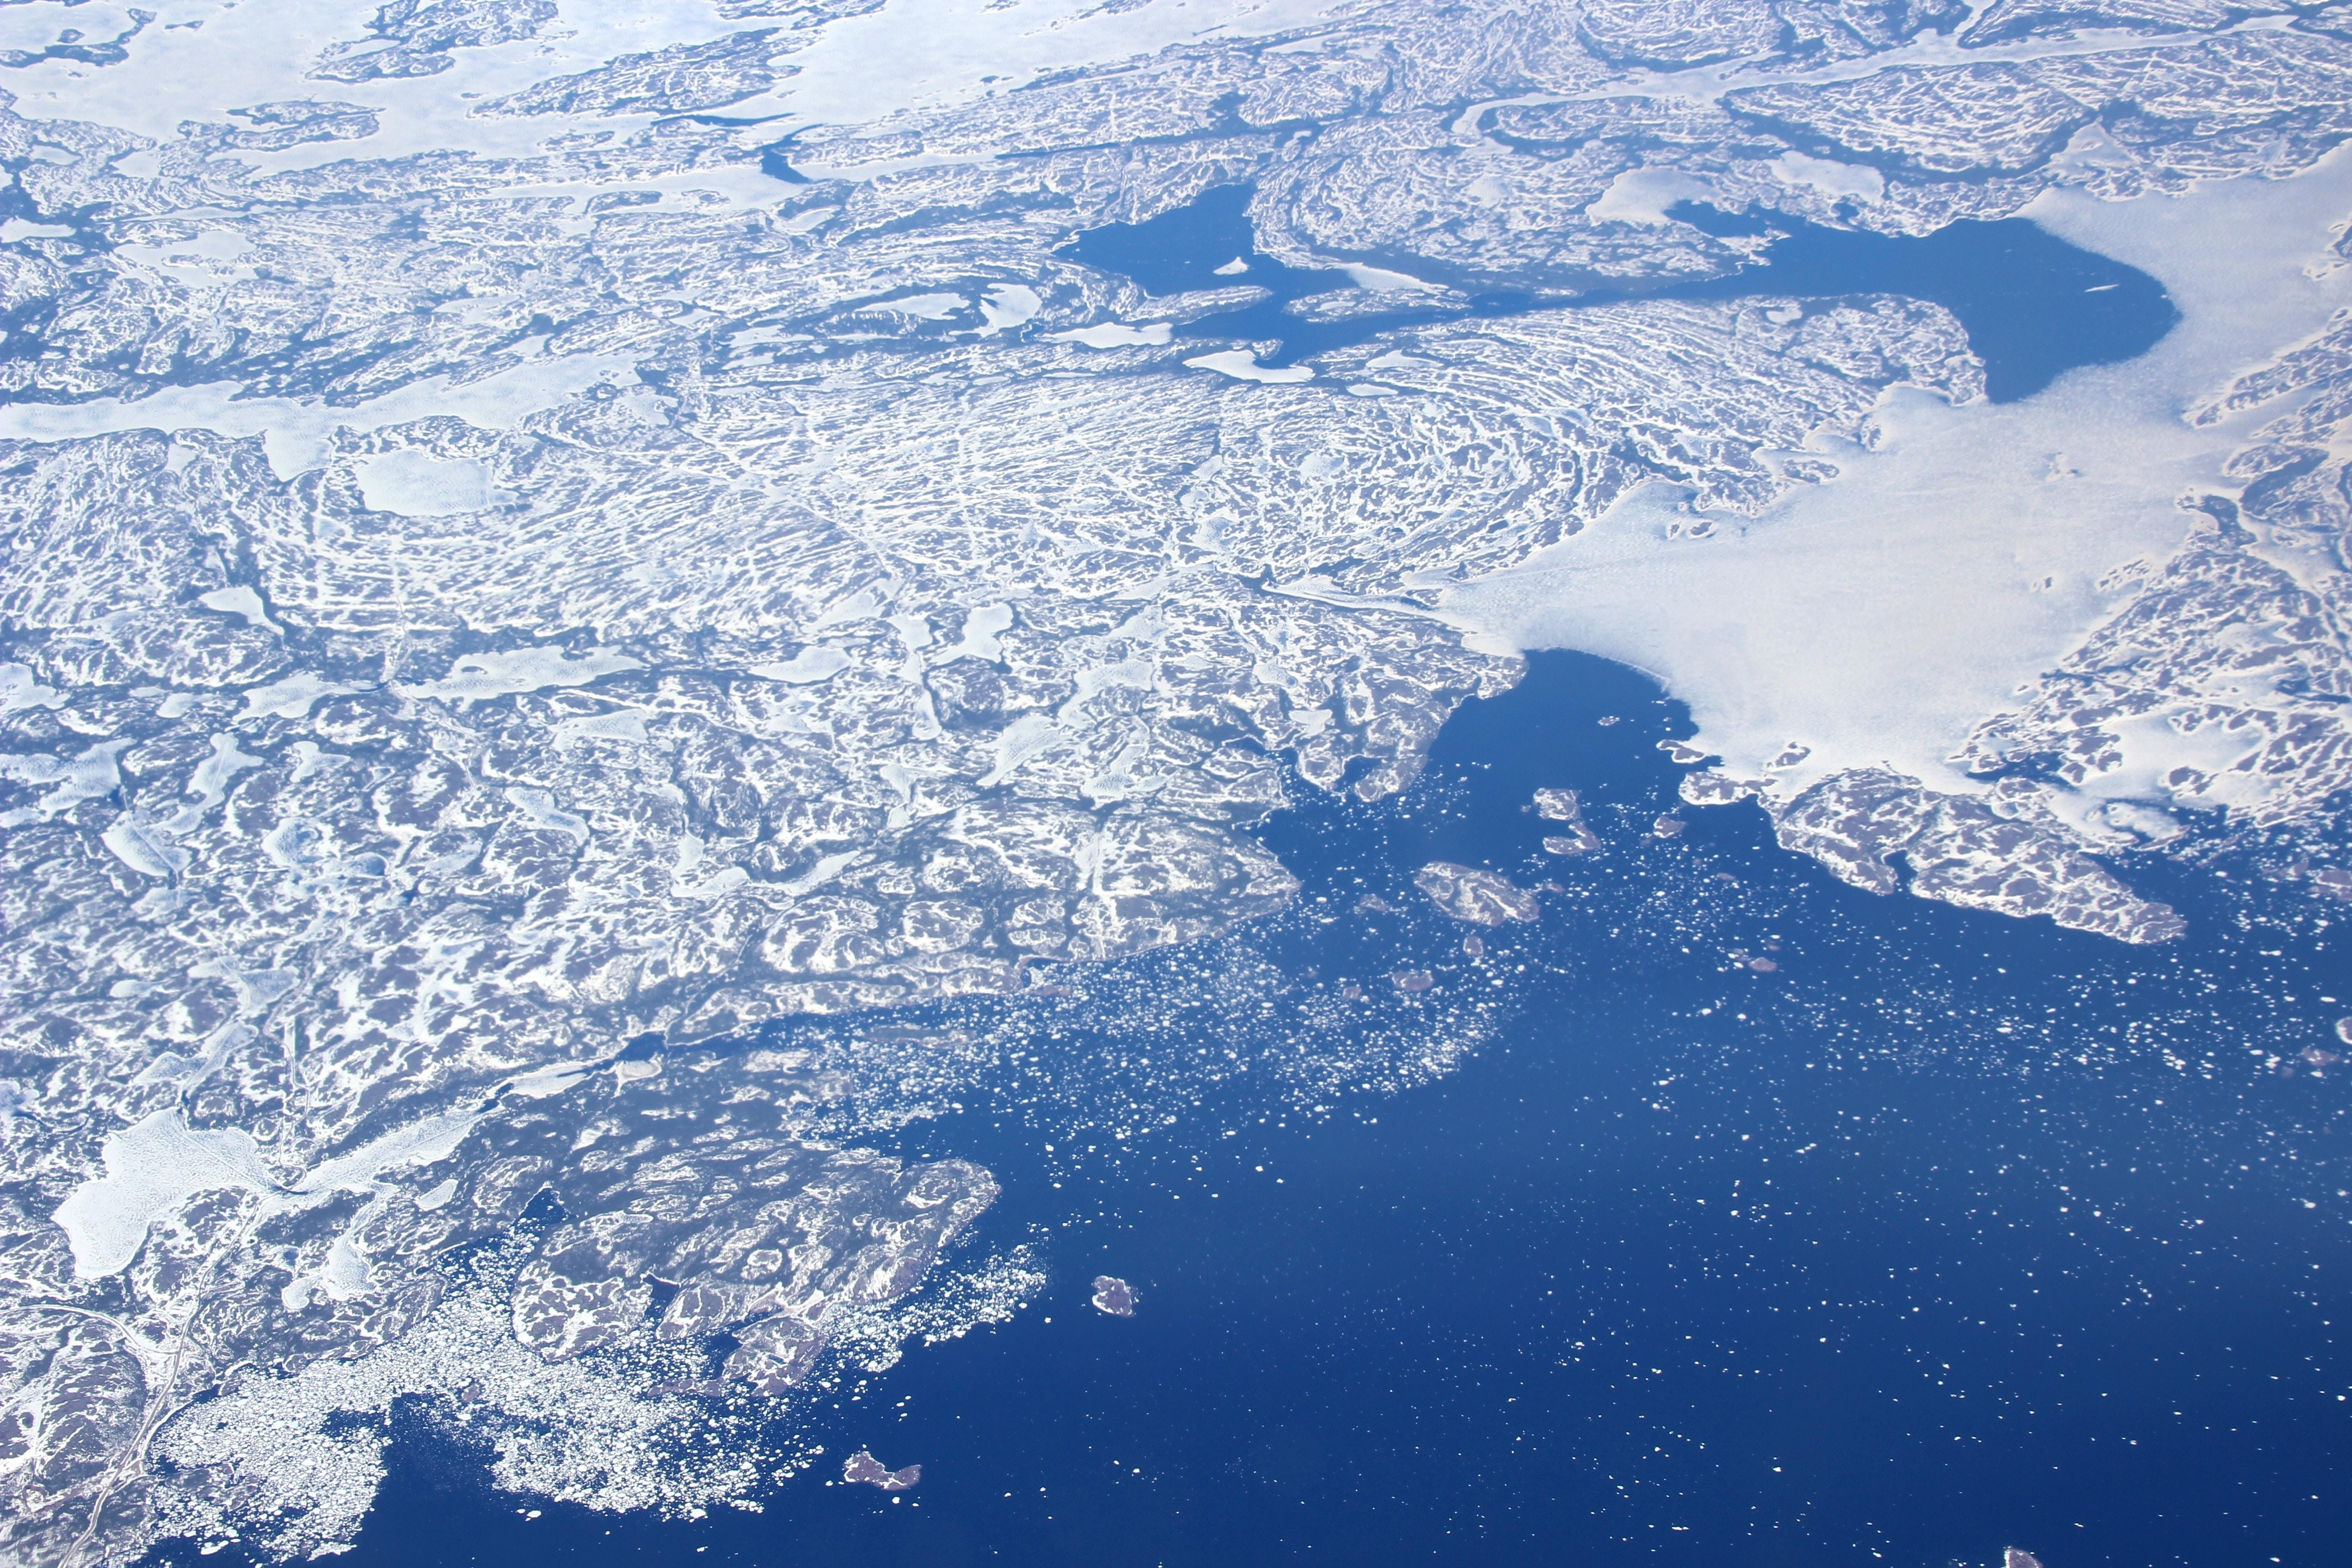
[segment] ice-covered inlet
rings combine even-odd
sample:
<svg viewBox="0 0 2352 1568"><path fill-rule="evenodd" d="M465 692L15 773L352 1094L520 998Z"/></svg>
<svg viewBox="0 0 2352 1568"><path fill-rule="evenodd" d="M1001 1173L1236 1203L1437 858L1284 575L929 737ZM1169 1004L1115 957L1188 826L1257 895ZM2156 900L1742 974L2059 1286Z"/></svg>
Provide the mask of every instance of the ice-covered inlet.
<svg viewBox="0 0 2352 1568"><path fill-rule="evenodd" d="M183 1201L198 1193L222 1188L269 1193L278 1189L252 1137L240 1130L191 1131L177 1110L161 1110L108 1138L103 1144L104 1174L79 1184L56 1210L53 1218L69 1240L77 1279L96 1279L118 1273L132 1260L153 1221L174 1211Z"/></svg>
<svg viewBox="0 0 2352 1568"><path fill-rule="evenodd" d="M2026 211L2074 242L2137 265L2162 279L2184 313L2176 331L2139 361L2074 372L2042 393L2013 405L1949 404L1897 389L1875 413L1872 444L1827 443L1796 460L1835 470L1749 518L1696 508L1668 481L1630 493L1590 530L1514 569L1447 591L1447 611L1510 647L1580 647L1652 670L1693 708L1698 749L1720 757L1719 774L1780 804L1862 770L1885 770L1932 793L1985 795L2000 757L1976 739L2015 708L2081 709L2069 657L2111 618L2145 600L2161 569L2197 532L2233 534L2254 427L2280 412L2275 399L2248 399L2221 418L2191 419L2242 372L2319 334L2352 294L2352 275L2334 248L2352 201L2352 159L2342 153L2288 179L2208 184L2114 205L2053 192ZM2283 791L2336 787L2273 764L2263 749L2294 708L2259 680L2233 700L2273 718L2251 723L2174 722L2152 703L2143 722L2127 710L2097 766L2070 768L2034 805L2095 847L2163 840L2177 830L2160 808L2226 805L2254 811ZM2316 587L2331 572L2299 538L2244 536L2262 569ZM2155 683L2179 649L2143 644L2136 654Z"/></svg>

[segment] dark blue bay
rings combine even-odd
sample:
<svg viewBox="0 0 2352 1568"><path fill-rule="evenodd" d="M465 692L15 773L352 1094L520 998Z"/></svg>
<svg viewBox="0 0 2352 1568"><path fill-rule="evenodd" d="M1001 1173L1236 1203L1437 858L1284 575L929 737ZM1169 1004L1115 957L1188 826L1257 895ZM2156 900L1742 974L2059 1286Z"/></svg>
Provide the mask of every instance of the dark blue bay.
<svg viewBox="0 0 2352 1568"><path fill-rule="evenodd" d="M971 1250L1035 1241L1053 1283L1011 1323L927 1349L815 1412L829 1457L750 1514L670 1524L551 1506L535 1521L413 1415L397 1422L392 1477L351 1567L499 1563L1215 1565L1295 1563L1987 1564L2014 1543L2054 1568L2339 1563L2351 1533L2352 1373L2333 1322L2352 1261L2340 1150L2348 1078L2295 1067L2352 995L2329 905L2242 858L2190 874L2137 859L2122 869L2189 915L2189 938L2150 950L1844 886L1776 846L1753 807L1683 811L1657 742L1687 727L1643 679L1597 659L1547 654L1516 691L1462 711L1411 792L1371 807L1309 796L1265 833L1307 884L1298 912L1215 945L1066 977L1076 995L995 1005L1046 1058L1045 1076L908 1133L900 1152L982 1159L1005 1184ZM1172 1125L1117 1145L1088 1109L1107 1053L1280 1053L1351 983L1365 1018L1490 1034L1452 1074L1404 1092L1329 1095L1321 1112L1244 1073L1181 1100ZM1486 932L1481 958L1410 889L1411 869L1441 856L1555 882L1538 924ZM1576 862L1543 856L1527 799L1538 784L1578 787L1605 852ZM903 1500L825 1481L858 1447L925 1472ZM1141 1295L1131 1321L1091 1310L1088 1280L1121 1274ZM1220 1000L1215 978L1271 960L1280 984ZM1410 967L1436 977L1429 992L1400 994L1383 977ZM1662 811L1688 820L1678 839L1654 835Z"/></svg>
<svg viewBox="0 0 2352 1568"><path fill-rule="evenodd" d="M1959 221L1924 236L1891 236L1823 226L1777 212L1731 213L1685 201L1668 215L1715 237L1769 235L1771 240L1760 258L1722 277L1652 290L1592 290L1544 301L1519 295L1473 295L1467 313L1487 316L1642 297L1710 300L1785 295L1815 300L1887 293L1932 301L1953 311L1986 367L1988 397L1998 404L2030 397L2068 370L2129 360L2154 345L2179 321L2179 313L2160 282L2137 268L2074 246L2027 220ZM1464 314L1426 309L1313 323L1286 310L1288 302L1345 285L1332 271L1294 268L1257 253L1247 211L1252 186L1212 188L1188 205L1136 225L1113 225L1085 232L1064 251L1072 260L1129 278L1157 296L1240 284L1266 288L1273 299L1189 323L1179 331L1190 339L1280 341L1282 350L1265 363L1284 363L1372 339L1385 331ZM1248 264L1244 273L1221 276L1214 270L1240 258Z"/></svg>

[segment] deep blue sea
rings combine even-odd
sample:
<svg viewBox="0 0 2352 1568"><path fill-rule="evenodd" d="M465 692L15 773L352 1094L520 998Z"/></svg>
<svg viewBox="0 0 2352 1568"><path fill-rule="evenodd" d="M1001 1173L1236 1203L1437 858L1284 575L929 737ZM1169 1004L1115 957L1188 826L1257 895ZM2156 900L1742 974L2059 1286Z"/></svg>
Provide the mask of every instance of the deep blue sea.
<svg viewBox="0 0 2352 1568"><path fill-rule="evenodd" d="M963 1255L1029 1240L1052 1275L1045 1297L1009 1323L924 1349L814 1412L828 1458L746 1514L668 1523L532 1503L488 1489L483 1462L409 1416L395 1422L392 1476L351 1568L494 1563L1086 1564L1988 1564L2015 1544L2053 1567L2341 1563L2352 1534L2352 1373L2336 1324L2352 1258L2342 1142L2352 1071L2295 1062L2352 1005L2332 905L2243 852L2186 873L2149 857L2120 868L2189 917L2188 939L2149 949L1844 886L1774 844L1757 808L1683 809L1657 742L1689 726L1642 676L1584 656L1549 654L1515 691L1462 711L1413 789L1370 807L1307 793L1265 834L1307 884L1297 911L1222 942L1059 977L1074 994L992 1005L1039 1058L989 1102L909 1129L898 1152L981 1159L1005 1188ZM1441 857L1552 882L1539 923L1484 931L1481 956L1410 887L1411 870ZM1444 1077L1397 1091L1300 1089L1282 1063L1310 1037L1376 1081L1412 1038L1472 1027L1486 1042ZM1604 851L1573 862L1542 855L1528 798L1539 784L1578 788ZM925 1469L907 1494L826 1483L856 1448ZM1128 1321L1087 1305L1096 1273L1123 1275L1140 1295ZM1404 994L1387 977L1412 969L1435 984ZM1188 1071L1239 1057L1255 1070Z"/></svg>

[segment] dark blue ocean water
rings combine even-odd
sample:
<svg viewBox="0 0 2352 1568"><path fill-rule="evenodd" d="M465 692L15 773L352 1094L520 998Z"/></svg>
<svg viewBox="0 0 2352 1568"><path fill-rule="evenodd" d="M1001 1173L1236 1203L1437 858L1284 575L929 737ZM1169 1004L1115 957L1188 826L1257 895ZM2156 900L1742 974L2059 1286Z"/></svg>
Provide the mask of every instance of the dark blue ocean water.
<svg viewBox="0 0 2352 1568"><path fill-rule="evenodd" d="M1845 887L1774 845L1756 809L1683 810L1656 742L1688 726L1643 678L1582 656L1542 655L1517 691L1463 710L1407 795L1370 807L1310 795L1265 831L1307 886L1297 911L1218 944L1062 976L1075 994L993 1005L1042 1059L988 1102L908 1129L898 1152L982 1159L1005 1186L967 1253L1031 1240L1052 1275L1045 1298L1009 1323L928 1349L813 1412L829 1458L766 1499L766 1512L669 1524L550 1505L533 1521L420 1418L396 1422L392 1476L352 1567L467 1563L1251 1564L1986 1564L2013 1543L2054 1568L2340 1563L2352 1539L2352 1373L2337 1328L2352 1251L2342 1140L2351 1076L2289 1060L2352 1006L2332 905L2242 854L2191 873L2135 859L2124 874L2184 910L2189 937L2152 950ZM1280 1066L1303 1040L1347 1059L1353 1026L1328 1021L1350 984L1368 1028L1392 1043L1476 1026L1486 1042L1446 1076L1397 1093L1296 1089ZM1480 957L1410 889L1411 869L1441 856L1553 883L1539 923L1484 932ZM1526 802L1538 784L1577 787L1606 850L1574 863L1542 855ZM903 1499L824 1482L858 1447L925 1473ZM1087 1305L1095 1273L1123 1275L1141 1294L1131 1321ZM1213 1082L1181 1067L1231 1051L1258 1065ZM1105 1129L1157 1104L1173 1123L1118 1142ZM1405 995L1384 978L1410 968L1436 984ZM1675 840L1653 834L1663 811L1689 823ZM1395 1059L1361 1049L1365 1082Z"/></svg>
<svg viewBox="0 0 2352 1568"><path fill-rule="evenodd" d="M2180 318L2160 282L2137 268L2074 246L2027 220L1959 221L1925 236L1885 236L1819 225L1779 213L1731 213L1685 201L1669 215L1714 236L1774 236L1761 258L1722 278L1648 291L1656 297L1698 300L1777 295L1815 300L1891 293L1932 301L1954 312L1987 368L1987 395L1997 404L2028 397L2070 369L2129 360L2158 342ZM1158 296L1246 283L1272 290L1273 299L1186 324L1181 335L1202 339L1280 340L1282 351L1264 363L1285 363L1377 337L1381 332L1465 313L1423 310L1317 324L1286 312L1287 302L1343 285L1332 271L1293 268L1257 252L1247 210L1253 186L1213 187L1188 205L1139 224L1109 226L1084 233L1064 251L1073 260L1130 278ZM1467 314L1512 315L1536 307L1524 294L1474 294ZM1623 300L1636 294L1612 290L1580 293L1570 304ZM1215 268L1245 260L1247 271L1221 277Z"/></svg>

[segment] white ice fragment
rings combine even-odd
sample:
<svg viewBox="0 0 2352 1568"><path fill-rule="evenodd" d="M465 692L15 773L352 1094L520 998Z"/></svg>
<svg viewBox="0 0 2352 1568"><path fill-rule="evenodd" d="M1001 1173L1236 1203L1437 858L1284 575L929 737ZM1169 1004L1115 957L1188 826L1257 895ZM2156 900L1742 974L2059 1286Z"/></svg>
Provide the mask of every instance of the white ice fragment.
<svg viewBox="0 0 2352 1568"><path fill-rule="evenodd" d="M857 308L856 313L899 315L919 321L938 321L950 319L970 308L970 301L959 294L940 292L917 295L877 302Z"/></svg>
<svg viewBox="0 0 2352 1568"><path fill-rule="evenodd" d="M0 754L0 780L36 785L56 785L36 804L37 812L50 816L81 801L108 798L122 786L117 758L131 742L124 741L109 741L91 745L69 760L44 754ZM11 819L23 819L10 813Z"/></svg>
<svg viewBox="0 0 2352 1568"><path fill-rule="evenodd" d="M1190 358L1183 363L1188 366L1210 370L1241 380L1272 384L1297 384L1313 379L1315 372L1307 366L1272 368L1258 366L1254 350L1236 349Z"/></svg>
<svg viewBox="0 0 2352 1568"><path fill-rule="evenodd" d="M1231 260L1213 269L1215 276L1236 276L1246 273L1249 269L1249 264L1244 258L1237 256Z"/></svg>
<svg viewBox="0 0 2352 1568"><path fill-rule="evenodd" d="M998 603L978 606L968 612L959 641L940 654L934 663L941 665L967 657L994 663L1002 658L1001 636L1013 625L1014 615L1010 604Z"/></svg>
<svg viewBox="0 0 2352 1568"><path fill-rule="evenodd" d="M985 324L977 331L977 335L986 337L1032 320L1042 307L1043 300L1034 290L1024 285L1005 284L990 288L981 307Z"/></svg>
<svg viewBox="0 0 2352 1568"><path fill-rule="evenodd" d="M645 744L648 738L644 714L632 709L598 714L578 715L560 721L551 732L553 744L565 748L587 741L606 741Z"/></svg>
<svg viewBox="0 0 2352 1568"><path fill-rule="evenodd" d="M1112 322L1046 335L1046 342L1075 343L1096 350L1127 346L1160 346L1169 343L1172 334L1172 323L1162 321L1139 327Z"/></svg>
<svg viewBox="0 0 2352 1568"><path fill-rule="evenodd" d="M1423 291L1441 291L1441 287L1402 272L1360 264L1344 264L1341 268L1357 287L1373 292Z"/></svg>
<svg viewBox="0 0 2352 1568"><path fill-rule="evenodd" d="M143 875L165 879L187 869L191 855L162 837L160 831L124 815L101 834L101 843L123 863Z"/></svg>
<svg viewBox="0 0 2352 1568"><path fill-rule="evenodd" d="M761 678L793 684L820 684L853 667L855 661L840 649L819 645L804 648L791 660L752 666L750 672Z"/></svg>
<svg viewBox="0 0 2352 1568"><path fill-rule="evenodd" d="M370 510L412 517L462 515L511 503L517 498L495 487L485 466L470 459L441 459L423 451L403 449L371 458L358 465L357 475L364 504Z"/></svg>
<svg viewBox="0 0 2352 1568"><path fill-rule="evenodd" d="M358 686L327 680L315 673L303 671L245 692L246 706L238 721L272 717L298 721L307 717L312 706L327 697L352 694L366 689Z"/></svg>
<svg viewBox="0 0 2352 1568"><path fill-rule="evenodd" d="M343 1155L320 1163L293 1185L292 1192L316 1196L344 1190L374 1191L375 1178L402 1167L432 1165L450 1156L480 1119L479 1113L449 1112L425 1117L384 1134Z"/></svg>
<svg viewBox="0 0 2352 1568"><path fill-rule="evenodd" d="M1789 151L1769 165L1782 183L1792 186L1806 185L1832 195L1850 197L1870 205L1885 197L1885 178L1877 169L1814 157Z"/></svg>
<svg viewBox="0 0 2352 1568"><path fill-rule="evenodd" d="M872 618L887 598L887 595L870 589L864 589L832 605L813 623L813 629L820 629L834 626L849 624Z"/></svg>
<svg viewBox="0 0 2352 1568"><path fill-rule="evenodd" d="M1686 174L1672 169L1643 168L1622 173L1601 196L1584 208L1586 216L1654 226L1669 222L1667 209L1684 201L1709 201L1717 195L1712 187Z"/></svg>
<svg viewBox="0 0 2352 1568"><path fill-rule="evenodd" d="M976 783L982 789L993 787L1030 760L1062 744L1067 737L1050 717L1034 712L1023 714L998 735L995 766Z"/></svg>
<svg viewBox="0 0 2352 1568"><path fill-rule="evenodd" d="M557 687L584 686L610 674L645 668L641 661L626 656L595 649L576 659L568 657L561 647L541 647L466 656L457 659L447 676L439 680L401 689L403 695L448 700L477 700Z"/></svg>
<svg viewBox="0 0 2352 1568"><path fill-rule="evenodd" d="M33 708L53 710L62 707L64 700L58 691L38 682L28 667L12 662L0 662L0 714Z"/></svg>
<svg viewBox="0 0 2352 1568"><path fill-rule="evenodd" d="M282 633L282 629L268 615L264 602L255 588L246 584L234 584L200 595L197 602L214 611L239 616L250 625L261 626Z"/></svg>
<svg viewBox="0 0 2352 1568"><path fill-rule="evenodd" d="M592 836L583 819L558 808L551 792L543 789L516 786L504 790L505 798L521 811L532 826L566 833L584 844Z"/></svg>
<svg viewBox="0 0 2352 1568"><path fill-rule="evenodd" d="M53 1221L67 1233L78 1279L97 1279L119 1272L135 1258L151 1224L198 1192L237 1187L266 1194L278 1190L249 1133L236 1129L205 1131L190 1131L177 1110L166 1108L106 1138L101 1149L107 1174L80 1183L53 1214Z"/></svg>
<svg viewBox="0 0 2352 1568"><path fill-rule="evenodd" d="M500 1086L500 1092L531 1100L547 1099L564 1093L596 1070L600 1064L593 1062L562 1062L537 1068L509 1079Z"/></svg>
<svg viewBox="0 0 2352 1568"><path fill-rule="evenodd" d="M183 793L198 798L198 804L179 812L170 826L171 832L184 832L197 826L205 813L224 800L229 782L239 773L263 764L264 758L241 752L233 735L216 732L211 739L212 752L193 773Z"/></svg>

